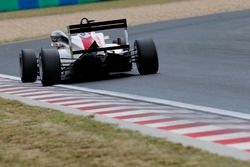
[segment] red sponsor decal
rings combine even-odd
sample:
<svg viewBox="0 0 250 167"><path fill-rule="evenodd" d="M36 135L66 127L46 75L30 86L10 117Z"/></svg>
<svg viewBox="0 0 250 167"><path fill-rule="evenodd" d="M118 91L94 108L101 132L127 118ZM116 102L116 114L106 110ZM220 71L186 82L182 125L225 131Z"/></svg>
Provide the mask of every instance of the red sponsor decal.
<svg viewBox="0 0 250 167"><path fill-rule="evenodd" d="M87 32L89 33L85 33L85 34L80 36L80 38L81 38L84 49L89 49L92 44L94 40L91 34L91 32Z"/></svg>

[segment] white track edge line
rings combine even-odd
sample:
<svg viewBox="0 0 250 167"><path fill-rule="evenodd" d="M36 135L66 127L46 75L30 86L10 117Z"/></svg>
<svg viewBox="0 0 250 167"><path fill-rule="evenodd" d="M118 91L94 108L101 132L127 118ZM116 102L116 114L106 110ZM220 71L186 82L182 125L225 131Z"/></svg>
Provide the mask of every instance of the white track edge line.
<svg viewBox="0 0 250 167"><path fill-rule="evenodd" d="M135 95L124 93L109 91L93 89L81 87L65 85L55 85L59 87L72 89L90 92L99 94L106 95L123 98L130 99L138 101L142 101L152 103L177 107L193 110L220 115L243 119L248 120L250 120L250 114L240 113L238 112L221 109L196 105L190 104L174 101L167 100L158 98L154 98L136 95Z"/></svg>
<svg viewBox="0 0 250 167"><path fill-rule="evenodd" d="M138 95L135 95L124 93L110 91L94 89L87 88L75 86L65 85L54 85L57 87L72 89L76 90L85 91L92 93L103 94L101 95L106 95L123 98L130 99L138 101L142 101L152 103L177 107L193 110L220 115L243 119L248 120L250 120L250 114L242 113L221 109L220 109L209 107L204 106L196 105L185 103L174 101L167 100L158 98L147 97ZM18 77L2 74L0 74L0 77L13 80L19 80L20 82L20 78Z"/></svg>

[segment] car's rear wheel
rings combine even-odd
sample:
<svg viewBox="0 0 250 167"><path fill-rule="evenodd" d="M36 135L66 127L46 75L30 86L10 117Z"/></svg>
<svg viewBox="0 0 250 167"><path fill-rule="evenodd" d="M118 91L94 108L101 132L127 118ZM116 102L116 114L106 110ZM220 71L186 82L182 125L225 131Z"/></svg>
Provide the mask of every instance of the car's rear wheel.
<svg viewBox="0 0 250 167"><path fill-rule="evenodd" d="M37 79L37 60L36 55L34 50L30 49L23 49L20 54L19 57L20 73L21 81L24 82L35 82Z"/></svg>
<svg viewBox="0 0 250 167"><path fill-rule="evenodd" d="M44 87L45 86L50 86L59 83L61 79L61 68L60 57L58 51L55 49L42 49L39 56L39 70L41 81Z"/></svg>
<svg viewBox="0 0 250 167"><path fill-rule="evenodd" d="M137 58L136 62L138 70L141 75L152 74L157 73L159 68L158 57L155 45L152 39L144 39L142 40L136 40L134 44L135 49L137 52Z"/></svg>

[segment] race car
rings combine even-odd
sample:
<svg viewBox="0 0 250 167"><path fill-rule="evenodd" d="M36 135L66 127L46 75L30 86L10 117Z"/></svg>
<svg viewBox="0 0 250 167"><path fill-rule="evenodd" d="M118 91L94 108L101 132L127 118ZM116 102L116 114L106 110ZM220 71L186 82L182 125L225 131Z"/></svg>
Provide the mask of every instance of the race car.
<svg viewBox="0 0 250 167"><path fill-rule="evenodd" d="M135 40L134 45L131 47L129 43L126 19L113 20L96 22L96 21L84 18L80 20L80 24L70 25L67 27L68 31L68 35L61 31L55 31L51 33L51 48L45 49L42 48L38 56L33 49L23 49L20 54L19 59L21 81L25 83L28 82L35 82L39 77L43 86L50 86L59 83L64 80L68 80L74 78L83 78L92 75L102 74L103 76L107 76L111 73L120 72L127 72L132 70L132 63L136 63L138 71L141 75L158 73L159 66L157 51L153 39L145 39ZM122 31L123 36L117 35L118 31ZM112 29L113 33L109 33Z"/></svg>

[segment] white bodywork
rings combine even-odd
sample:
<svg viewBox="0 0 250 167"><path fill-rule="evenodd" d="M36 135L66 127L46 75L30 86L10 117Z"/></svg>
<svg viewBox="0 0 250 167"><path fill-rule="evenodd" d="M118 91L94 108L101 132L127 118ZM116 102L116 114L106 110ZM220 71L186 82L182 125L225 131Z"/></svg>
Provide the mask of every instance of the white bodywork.
<svg viewBox="0 0 250 167"><path fill-rule="evenodd" d="M71 47L72 51L83 50L84 50L88 49L91 44L95 41L98 45L100 48L105 47L109 47L118 46L118 44L112 43L107 43L104 41L110 38L102 33L99 33L91 32L89 33L82 33L71 36L69 40L71 41ZM63 43L63 47L59 47L62 45L61 43L57 44L52 44L52 46L56 46L59 52L60 56L61 59L65 58L69 59L71 58L73 59L69 61L71 61L81 56L81 54L76 55L72 55L70 50L70 46L66 44L64 44ZM124 51L121 49L117 49L119 50L111 50L107 52L113 52L117 54L121 53Z"/></svg>

